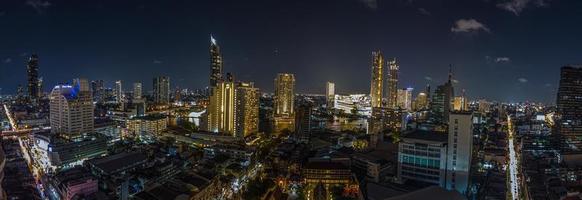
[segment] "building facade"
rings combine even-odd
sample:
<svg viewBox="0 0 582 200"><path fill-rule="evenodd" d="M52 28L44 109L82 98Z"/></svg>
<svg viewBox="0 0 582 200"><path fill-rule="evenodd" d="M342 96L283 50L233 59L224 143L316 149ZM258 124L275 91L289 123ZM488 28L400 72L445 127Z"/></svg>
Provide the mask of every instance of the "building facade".
<svg viewBox="0 0 582 200"><path fill-rule="evenodd" d="M170 78L166 76L162 76L154 78L153 83L154 92L153 97L154 95L154 102L157 104L168 104L170 101Z"/></svg>
<svg viewBox="0 0 582 200"><path fill-rule="evenodd" d="M42 93L40 89L39 72L39 59L37 55L36 54L32 54L27 64L27 76L28 80L27 87L28 96L31 100L35 101L38 100Z"/></svg>
<svg viewBox="0 0 582 200"><path fill-rule="evenodd" d="M561 74L557 97L557 114L559 122L557 126L560 144L559 145L564 152L582 152L582 75L582 66L566 66L561 68Z"/></svg>
<svg viewBox="0 0 582 200"><path fill-rule="evenodd" d="M371 106L372 108L383 107L382 104L383 95L384 75L384 59L382 53L379 51L373 51L372 54L372 59L371 82L371 87L370 92L371 102Z"/></svg>
<svg viewBox="0 0 582 200"><path fill-rule="evenodd" d="M398 76L399 66L396 61L396 58L392 58L394 59L388 61L389 70L388 87L387 104L389 108L395 108L398 106L399 102L398 97L399 99L398 88Z"/></svg>
<svg viewBox="0 0 582 200"><path fill-rule="evenodd" d="M218 82L222 79L223 69L223 64L222 55L219 47L215 39L211 36L211 44L209 49L210 55L210 67L209 84L209 88L212 88L217 86Z"/></svg>
<svg viewBox="0 0 582 200"><path fill-rule="evenodd" d="M50 116L51 132L62 137L69 138L77 137L83 134L89 133L94 130L94 118L93 120L94 111L91 93L87 79L75 79L73 85L59 85L55 86L50 95Z"/></svg>
<svg viewBox="0 0 582 200"><path fill-rule="evenodd" d="M335 94L335 83L331 82L327 82L326 85L326 94L325 92L326 98L326 104L327 108L331 108L334 106Z"/></svg>
<svg viewBox="0 0 582 200"><path fill-rule="evenodd" d="M451 112L449 120L448 140L447 161L447 183L446 188L450 190L456 190L464 195L469 188L471 162L472 158L473 136L473 126L472 113L468 112Z"/></svg>
<svg viewBox="0 0 582 200"><path fill-rule="evenodd" d="M398 179L403 182L411 180L437 185L444 187L446 183L447 145L448 138L446 133L416 130L403 136L401 142L399 143L398 158Z"/></svg>

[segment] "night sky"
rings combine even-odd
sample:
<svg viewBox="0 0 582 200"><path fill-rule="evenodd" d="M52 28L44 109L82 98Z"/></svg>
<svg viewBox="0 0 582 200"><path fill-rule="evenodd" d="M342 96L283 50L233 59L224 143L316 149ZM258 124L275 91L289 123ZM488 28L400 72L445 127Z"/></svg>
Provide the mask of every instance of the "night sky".
<svg viewBox="0 0 582 200"><path fill-rule="evenodd" d="M225 72L234 72L236 80L253 81L262 91L272 92L274 74L281 72L295 73L298 93L323 93L326 81L334 81L338 93L369 93L371 50L381 49L386 57L396 57L401 66L399 87L414 87L414 95L428 83L434 87L446 81L449 64L453 64L457 92L464 88L469 97L513 102L528 100L553 104L561 65L582 63L582 1L578 0L333 0L326 1L312 0L224 1L217 0L113 1L2 0L0 4L0 86L3 94L14 93L18 84L26 85L26 59L32 52L40 56L40 74L44 79L46 92L56 84L69 81L76 77L105 80L110 87L116 79L124 80L124 89L129 90L133 82L142 81L146 90L151 90L153 76L166 75L171 77L172 88L204 88L208 83L210 33L214 36L221 47L225 63Z"/></svg>

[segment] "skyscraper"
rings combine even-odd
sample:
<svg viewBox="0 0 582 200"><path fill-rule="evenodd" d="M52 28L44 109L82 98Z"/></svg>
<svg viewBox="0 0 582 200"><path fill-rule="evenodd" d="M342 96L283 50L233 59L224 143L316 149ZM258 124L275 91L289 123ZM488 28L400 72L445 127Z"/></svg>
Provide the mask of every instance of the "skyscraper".
<svg viewBox="0 0 582 200"><path fill-rule="evenodd" d="M388 96L387 94L388 101L387 99L388 104L388 108L396 108L398 103L398 96L397 92L398 82L398 73L399 67L396 61L396 58L392 58L394 59L388 61L389 70L388 89Z"/></svg>
<svg viewBox="0 0 582 200"><path fill-rule="evenodd" d="M285 130L294 131L294 124L295 120L294 116L295 112L294 107L294 103L295 93L294 89L295 85L295 79L293 74L279 73L275 79L274 83L275 83L274 110L274 133L281 133Z"/></svg>
<svg viewBox="0 0 582 200"><path fill-rule="evenodd" d="M397 107L398 107L404 110L411 111L412 109L412 94L413 88L405 88L397 90Z"/></svg>
<svg viewBox="0 0 582 200"><path fill-rule="evenodd" d="M452 70L449 71L449 76L448 80L445 84L438 86L432 98L431 105L432 114L433 118L436 122L443 123L448 122L449 114L451 110L452 102L454 95L454 89L452 83Z"/></svg>
<svg viewBox="0 0 582 200"><path fill-rule="evenodd" d="M275 112L275 116L293 116L294 112L294 99L295 95L294 91L295 83L295 79L293 74L279 73L275 79L275 93L274 102Z"/></svg>
<svg viewBox="0 0 582 200"><path fill-rule="evenodd" d="M65 138L74 138L84 134L92 132L94 129L93 113L94 113L91 93L87 79L75 79L73 85L58 85L54 87L49 97L50 103L50 116L51 132Z"/></svg>
<svg viewBox="0 0 582 200"><path fill-rule="evenodd" d="M383 69L384 59L382 53L379 51L373 51L372 54L372 60L371 83L370 95L371 101L371 107L374 108L382 107L383 89L383 85L384 79L383 77L384 73Z"/></svg>
<svg viewBox="0 0 582 200"><path fill-rule="evenodd" d="M311 119L312 111L312 106L310 105L302 105L297 108L297 110L295 116L295 133L294 137L296 141L307 143L308 143L311 135L312 123Z"/></svg>
<svg viewBox="0 0 582 200"><path fill-rule="evenodd" d="M332 108L334 106L335 90L335 83L331 82L327 82L326 85L326 104L328 108Z"/></svg>
<svg viewBox="0 0 582 200"><path fill-rule="evenodd" d="M210 74L209 87L212 88L217 86L218 81L222 79L223 67L223 61L222 56L220 50L220 48L216 42L216 41L211 34L210 40L211 38L211 43L209 51L210 51Z"/></svg>
<svg viewBox="0 0 582 200"><path fill-rule="evenodd" d="M218 132L231 134L235 134L235 93L235 83L231 81L221 80L217 84L214 88L209 100L210 100L207 112L208 112L208 131L214 132L218 133Z"/></svg>
<svg viewBox="0 0 582 200"><path fill-rule="evenodd" d="M168 104L170 99L170 78L166 76L162 76L154 78L153 83L154 95L153 93L154 98L154 102L157 104Z"/></svg>
<svg viewBox="0 0 582 200"><path fill-rule="evenodd" d="M133 84L133 99L136 100L143 98L142 97L142 84L139 82L137 82Z"/></svg>
<svg viewBox="0 0 582 200"><path fill-rule="evenodd" d="M40 96L39 85L39 77L38 72L39 68L38 64L39 60L37 55L36 54L32 54L27 64L27 71L28 85L27 83L28 95L29 99L33 100L37 100Z"/></svg>
<svg viewBox="0 0 582 200"><path fill-rule="evenodd" d="M123 91L122 82L123 81L119 80L115 82L115 87L114 94L116 101L118 104L122 104L124 102L123 95Z"/></svg>
<svg viewBox="0 0 582 200"><path fill-rule="evenodd" d="M104 81L102 80L95 80L91 82L91 86L92 94L94 101L100 102L104 101L105 94L104 93Z"/></svg>
<svg viewBox="0 0 582 200"><path fill-rule="evenodd" d="M456 190L463 194L465 194L469 188L469 181L471 164L473 140L473 126L472 113L468 112L452 112L449 118L448 143L447 158L447 169L446 188L450 190Z"/></svg>
<svg viewBox="0 0 582 200"><path fill-rule="evenodd" d="M561 68L561 73L557 97L557 114L559 123L555 123L558 125L558 129L561 149L566 152L582 152L582 66L565 66Z"/></svg>
<svg viewBox="0 0 582 200"><path fill-rule="evenodd" d="M254 83L239 82L234 85L236 86L235 91L236 92L235 97L235 136L240 137L245 137L258 132L259 120L259 98L260 94L258 88L254 87Z"/></svg>

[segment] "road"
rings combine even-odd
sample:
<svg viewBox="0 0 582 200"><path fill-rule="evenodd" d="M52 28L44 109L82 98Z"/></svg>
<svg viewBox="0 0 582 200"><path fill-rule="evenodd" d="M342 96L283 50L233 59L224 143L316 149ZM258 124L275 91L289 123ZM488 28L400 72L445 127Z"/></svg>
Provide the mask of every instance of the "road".
<svg viewBox="0 0 582 200"><path fill-rule="evenodd" d="M514 144L514 128L512 125L511 118L512 117L508 116L508 138L509 156L510 162L509 160L510 180L510 186L512 197L513 200L515 200L519 199L520 195L519 190L519 185L520 187L518 176L518 162Z"/></svg>

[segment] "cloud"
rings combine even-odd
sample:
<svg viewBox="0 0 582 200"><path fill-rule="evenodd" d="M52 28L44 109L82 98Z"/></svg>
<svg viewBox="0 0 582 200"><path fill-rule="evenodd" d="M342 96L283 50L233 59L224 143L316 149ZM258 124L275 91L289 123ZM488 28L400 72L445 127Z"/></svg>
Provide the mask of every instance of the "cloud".
<svg viewBox="0 0 582 200"><path fill-rule="evenodd" d="M160 60L153 60L153 63L156 64L161 64L164 62Z"/></svg>
<svg viewBox="0 0 582 200"><path fill-rule="evenodd" d="M549 83L547 83L543 86L547 87L551 87L553 85Z"/></svg>
<svg viewBox="0 0 582 200"><path fill-rule="evenodd" d="M497 5L498 8L511 12L517 16L526 8L531 5L535 6L536 7L542 7L547 6L547 2L550 0L505 0L505 2L499 3Z"/></svg>
<svg viewBox="0 0 582 200"><path fill-rule="evenodd" d="M378 4L377 0L358 0L363 3L369 8L373 10L376 10L378 8Z"/></svg>
<svg viewBox="0 0 582 200"><path fill-rule="evenodd" d="M12 59L11 58L7 58L1 61L4 63L11 63L12 61Z"/></svg>
<svg viewBox="0 0 582 200"><path fill-rule="evenodd" d="M423 15L430 16L431 14L429 11L424 8L418 8L418 13L422 14Z"/></svg>
<svg viewBox="0 0 582 200"><path fill-rule="evenodd" d="M518 81L521 83L526 83L529 81L525 78L521 77L522 78L518 78Z"/></svg>
<svg viewBox="0 0 582 200"><path fill-rule="evenodd" d="M505 62L509 62L510 60L510 58L508 57L497 57L496 59L495 57L495 62L498 63Z"/></svg>
<svg viewBox="0 0 582 200"><path fill-rule="evenodd" d="M428 81L432 81L432 77L426 76L423 78Z"/></svg>
<svg viewBox="0 0 582 200"><path fill-rule="evenodd" d="M35 0L27 0L26 3L26 5L28 5L32 7L40 14L42 14L45 9L52 5L49 1Z"/></svg>
<svg viewBox="0 0 582 200"><path fill-rule="evenodd" d="M455 23L453 27L451 28L451 32L459 33L462 32L477 32L481 30L486 32L490 32L490 29L483 24L479 22L474 19L460 19L455 22Z"/></svg>
<svg viewBox="0 0 582 200"><path fill-rule="evenodd" d="M451 81L455 84L457 84L461 81L454 79Z"/></svg>

